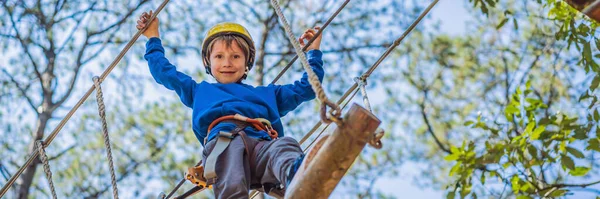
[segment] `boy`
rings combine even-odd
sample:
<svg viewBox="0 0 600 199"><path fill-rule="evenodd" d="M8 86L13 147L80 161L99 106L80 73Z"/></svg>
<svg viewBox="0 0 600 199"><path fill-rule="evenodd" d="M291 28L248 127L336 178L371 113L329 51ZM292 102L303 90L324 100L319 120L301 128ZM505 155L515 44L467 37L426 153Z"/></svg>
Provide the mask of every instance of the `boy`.
<svg viewBox="0 0 600 199"><path fill-rule="evenodd" d="M148 29L142 34L148 38L145 57L148 62L151 74L158 83L177 93L182 103L192 109L192 124L195 135L204 147L203 154L204 175L208 184L212 184L217 198L248 198L249 189L258 189L276 197L282 197L286 187L302 164L304 155L297 141L289 137L285 137L280 117L295 109L301 103L316 98L305 72L300 80L288 85L272 85L255 87L242 83L254 63L255 49L251 36L243 26L233 23L220 23L209 29L202 45L202 57L206 72L214 77L218 83L209 83L205 81L197 83L190 77L178 71L165 57L158 30L159 20L155 19L150 23ZM319 49L322 38L318 37L307 49L307 55L310 66L322 82L324 73L322 66L322 53ZM152 11L141 14L136 27L142 30L152 14ZM307 29L299 39L300 43L304 46L304 39L309 40L313 38L316 32L312 29Z"/></svg>

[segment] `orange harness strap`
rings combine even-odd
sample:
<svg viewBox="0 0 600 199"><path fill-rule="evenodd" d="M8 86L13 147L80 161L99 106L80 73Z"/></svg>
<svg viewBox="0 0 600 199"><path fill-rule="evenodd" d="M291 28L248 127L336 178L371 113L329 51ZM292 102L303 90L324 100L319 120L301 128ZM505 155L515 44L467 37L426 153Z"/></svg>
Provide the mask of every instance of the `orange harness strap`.
<svg viewBox="0 0 600 199"><path fill-rule="evenodd" d="M243 116L239 114L234 114L236 115L231 115L223 116L215 120L210 124L208 128L207 133L210 133L211 129L219 123L225 120L228 120L233 119L248 123L253 127L258 130L260 130L264 131L268 133L271 139L277 139L278 137L278 132L274 129L272 128L271 124L267 119L261 118L250 118Z"/></svg>

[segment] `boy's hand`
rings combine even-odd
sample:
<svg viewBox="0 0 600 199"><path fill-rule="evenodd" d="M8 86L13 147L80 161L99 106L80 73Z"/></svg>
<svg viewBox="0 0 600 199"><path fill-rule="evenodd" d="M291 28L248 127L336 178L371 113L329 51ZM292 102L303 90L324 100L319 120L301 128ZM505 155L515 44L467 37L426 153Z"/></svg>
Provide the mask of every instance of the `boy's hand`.
<svg viewBox="0 0 600 199"><path fill-rule="evenodd" d="M159 33L158 26L159 22L157 17L150 23L148 27L142 34L148 38L157 37L159 37ZM149 11L151 12L144 12L138 19L136 28L139 30L143 29L146 25L149 19L151 18L152 14L152 10Z"/></svg>
<svg viewBox="0 0 600 199"><path fill-rule="evenodd" d="M308 43L315 35L316 33L320 28L321 27L317 26L313 29L308 29L303 33L299 39L301 45L303 49L305 45L304 39L306 39ZM312 44L308 47L306 51L313 50L319 50L320 48L321 38L322 34L316 38Z"/></svg>

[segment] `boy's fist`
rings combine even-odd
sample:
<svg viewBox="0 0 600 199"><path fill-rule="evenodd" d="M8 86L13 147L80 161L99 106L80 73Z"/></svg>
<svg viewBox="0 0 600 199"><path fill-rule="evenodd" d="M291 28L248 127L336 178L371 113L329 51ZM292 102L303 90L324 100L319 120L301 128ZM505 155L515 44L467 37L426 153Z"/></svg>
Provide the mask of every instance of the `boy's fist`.
<svg viewBox="0 0 600 199"><path fill-rule="evenodd" d="M155 18L148 26L148 27L142 34L148 38L157 37L159 37L158 25L159 23L158 18ZM152 14L152 10L149 11L151 12L144 12L138 19L136 28L139 30L145 28L148 21L151 17L153 13Z"/></svg>
<svg viewBox="0 0 600 199"><path fill-rule="evenodd" d="M303 33L299 39L301 45L303 49L305 45L304 39L306 39L308 41L310 41L314 36L315 38L316 33L320 28L321 27L317 26L313 28L315 29L308 29ZM306 51L313 50L319 50L320 48L320 46L322 34L320 34L307 49Z"/></svg>

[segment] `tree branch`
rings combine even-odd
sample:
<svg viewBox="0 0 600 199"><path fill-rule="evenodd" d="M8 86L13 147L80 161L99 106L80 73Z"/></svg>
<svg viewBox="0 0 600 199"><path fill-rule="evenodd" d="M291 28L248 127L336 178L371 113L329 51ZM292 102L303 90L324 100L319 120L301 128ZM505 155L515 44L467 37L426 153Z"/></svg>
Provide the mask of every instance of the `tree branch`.
<svg viewBox="0 0 600 199"><path fill-rule="evenodd" d="M28 57L32 64L33 65L36 76L40 79L40 86L43 87L42 82L42 76L40 72L39 73L39 68L33 57L30 52L29 48L27 45L26 40L25 42L19 33L19 31L16 26L16 23L13 17L13 12L9 8L6 1L4 1L3 6L7 12L8 12L12 27L15 32L15 37L17 38Z"/></svg>
<svg viewBox="0 0 600 199"><path fill-rule="evenodd" d="M151 161L155 156L161 152L164 147L164 144L163 146L158 148L151 153L146 159L138 162L139 161L133 161L129 163L129 165L133 164L133 166L131 166L119 176L115 181L119 182L126 178L133 173L133 171L137 170L137 168L147 162ZM101 195L106 192L110 189L112 185L109 182L109 185L107 185L103 188L83 198L87 199L90 198L97 198Z"/></svg>
<svg viewBox="0 0 600 199"><path fill-rule="evenodd" d="M573 187L580 187L585 188L589 186L595 185L596 184L600 184L600 181L596 181L596 182L587 183L577 184L549 184L549 186L543 189L541 189L542 191L547 190L552 188L556 188Z"/></svg>
<svg viewBox="0 0 600 199"><path fill-rule="evenodd" d="M141 6L149 1L150 0L143 0L139 2L141 3L136 4L138 5L132 9L129 10L121 19L102 30L94 32L89 32L88 35L89 37L101 34L114 28L115 27L119 26L125 22L133 13L134 11L138 10Z"/></svg>
<svg viewBox="0 0 600 199"><path fill-rule="evenodd" d="M79 19L80 20L74 20L77 21L77 22L75 26L69 34L69 35L62 45L61 44L57 51L57 54L60 54L67 44L73 37L74 34L78 28L81 23L82 23L85 16L84 16ZM91 11L98 1L96 1L88 8L81 12L84 14L86 14L90 11L90 9Z"/></svg>
<svg viewBox="0 0 600 199"><path fill-rule="evenodd" d="M248 4L242 1L238 0L235 1L237 2L244 6L251 11L251 13L255 16L258 21L264 21L261 18L260 14L257 12L255 8L257 6L252 5L248 5Z"/></svg>
<svg viewBox="0 0 600 199"><path fill-rule="evenodd" d="M37 111L37 107L34 104L32 100L26 93L26 89L22 88L17 80L3 68L2 71L10 78L11 82L13 82L18 89L25 98L30 106L36 114L36 115L40 113Z"/></svg>
<svg viewBox="0 0 600 199"><path fill-rule="evenodd" d="M60 107L68 98L73 90L75 86L74 85L80 72L81 66L82 66L81 61L82 58L85 50L88 44L89 37L86 37L85 41L83 43L81 48L78 53L75 63L75 67L73 70L73 76L69 82L69 86L66 92L63 96L59 98L59 100L55 103L53 108Z"/></svg>
<svg viewBox="0 0 600 199"><path fill-rule="evenodd" d="M50 161L51 161L59 158L67 152L73 149L76 145L77 144L74 144L72 145L66 149L60 152L56 155L50 158L47 159Z"/></svg>
<svg viewBox="0 0 600 199"><path fill-rule="evenodd" d="M451 151L444 146L438 138L434 132L433 128L426 114L425 107L425 102L427 98L427 90L424 91L425 94L423 95L425 95L423 100L419 105L421 108L421 114L424 121L427 126L428 131L434 139L436 143L440 149L449 154L451 154Z"/></svg>

